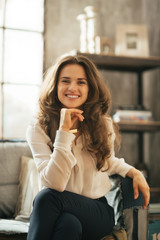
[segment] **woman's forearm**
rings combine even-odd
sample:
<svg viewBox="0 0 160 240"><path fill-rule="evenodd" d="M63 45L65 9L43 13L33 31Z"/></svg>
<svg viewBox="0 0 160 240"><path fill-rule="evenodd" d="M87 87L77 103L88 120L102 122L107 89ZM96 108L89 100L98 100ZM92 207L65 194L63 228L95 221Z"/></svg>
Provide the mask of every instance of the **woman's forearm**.
<svg viewBox="0 0 160 240"><path fill-rule="evenodd" d="M128 171L127 176L133 179L136 175L141 174L141 172L135 168L134 167L132 168Z"/></svg>

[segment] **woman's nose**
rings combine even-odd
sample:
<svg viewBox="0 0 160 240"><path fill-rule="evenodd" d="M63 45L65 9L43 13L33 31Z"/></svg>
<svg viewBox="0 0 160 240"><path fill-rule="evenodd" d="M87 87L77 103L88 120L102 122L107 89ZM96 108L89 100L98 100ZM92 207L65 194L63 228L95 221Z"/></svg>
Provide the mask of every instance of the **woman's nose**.
<svg viewBox="0 0 160 240"><path fill-rule="evenodd" d="M76 90L77 90L77 84L75 82L71 82L69 86L69 89L73 91Z"/></svg>

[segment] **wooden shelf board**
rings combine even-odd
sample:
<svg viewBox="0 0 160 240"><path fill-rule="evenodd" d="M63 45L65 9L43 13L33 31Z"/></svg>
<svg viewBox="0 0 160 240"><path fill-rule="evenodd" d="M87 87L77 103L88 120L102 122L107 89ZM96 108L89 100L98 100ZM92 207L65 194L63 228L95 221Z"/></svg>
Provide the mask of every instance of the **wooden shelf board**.
<svg viewBox="0 0 160 240"><path fill-rule="evenodd" d="M160 187L151 187L150 190L151 193L155 193L155 192L160 194Z"/></svg>
<svg viewBox="0 0 160 240"><path fill-rule="evenodd" d="M134 131L134 132L138 131L136 132L145 132L160 131L160 121L155 121L141 122L123 121L119 122L118 124L120 128L120 131L125 131L130 132Z"/></svg>
<svg viewBox="0 0 160 240"><path fill-rule="evenodd" d="M160 57L153 56L147 57L137 57L123 56L111 54L109 55L92 54L86 53L82 53L76 50L74 50L70 52L72 55L76 55L76 54L80 55L80 54L85 56L89 58L96 64L99 69L104 69L109 70L135 72L142 72L147 70L154 69L160 67Z"/></svg>

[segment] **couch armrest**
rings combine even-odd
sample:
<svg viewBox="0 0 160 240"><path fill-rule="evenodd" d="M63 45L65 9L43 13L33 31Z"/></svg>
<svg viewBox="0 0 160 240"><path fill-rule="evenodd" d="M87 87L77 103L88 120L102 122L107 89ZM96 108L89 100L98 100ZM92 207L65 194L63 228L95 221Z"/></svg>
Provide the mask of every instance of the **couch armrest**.
<svg viewBox="0 0 160 240"><path fill-rule="evenodd" d="M144 198L141 192L139 190L139 195L137 199L134 199L133 181L132 179L128 177L124 178L120 177L121 179L121 185L123 204L123 217L124 223L127 233L127 239L130 240L134 239L135 240L145 240L147 239L148 231L148 209L143 210L145 209L142 208L144 200Z"/></svg>
<svg viewBox="0 0 160 240"><path fill-rule="evenodd" d="M137 199L134 199L133 181L131 178L127 177L126 178L120 177L121 181L121 187L123 203L123 210L130 208L141 208L143 206L144 198L141 192L139 192L139 195Z"/></svg>
<svg viewBox="0 0 160 240"><path fill-rule="evenodd" d="M143 210L145 209L142 208L144 200L144 198L141 192L139 190L139 195L137 199L134 199L133 181L132 179L128 177L124 178L120 177L121 179L121 185L123 204L123 216L124 224L126 228L127 235L127 239L130 240L134 239L135 240L145 240L147 239L148 231L148 209Z"/></svg>
<svg viewBox="0 0 160 240"><path fill-rule="evenodd" d="M148 218L147 220L148 211L147 209L145 210L142 208L144 199L142 194L140 191L138 199L134 199L133 183L132 179L128 177L124 178L118 175L109 176L112 183L112 187L110 192L106 195L108 202L114 209L115 215L115 224L116 224L115 228L117 229L121 228L121 227L126 229L127 235L127 239L130 240L145 240L147 239L148 227Z"/></svg>

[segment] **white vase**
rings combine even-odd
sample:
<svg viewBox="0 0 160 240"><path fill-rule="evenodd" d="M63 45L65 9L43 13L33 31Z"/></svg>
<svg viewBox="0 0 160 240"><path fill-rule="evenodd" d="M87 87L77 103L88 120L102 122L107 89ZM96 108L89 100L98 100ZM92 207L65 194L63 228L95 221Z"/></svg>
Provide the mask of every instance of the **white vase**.
<svg viewBox="0 0 160 240"><path fill-rule="evenodd" d="M95 7L91 6L86 6L84 10L86 14L87 18L87 48L89 53L94 53L96 52L95 43L95 38L97 34L96 26L96 22L97 10Z"/></svg>
<svg viewBox="0 0 160 240"><path fill-rule="evenodd" d="M87 19L88 19L86 15L87 14L81 14L77 16L77 19L80 23L80 52L84 52L83 53L87 52Z"/></svg>

